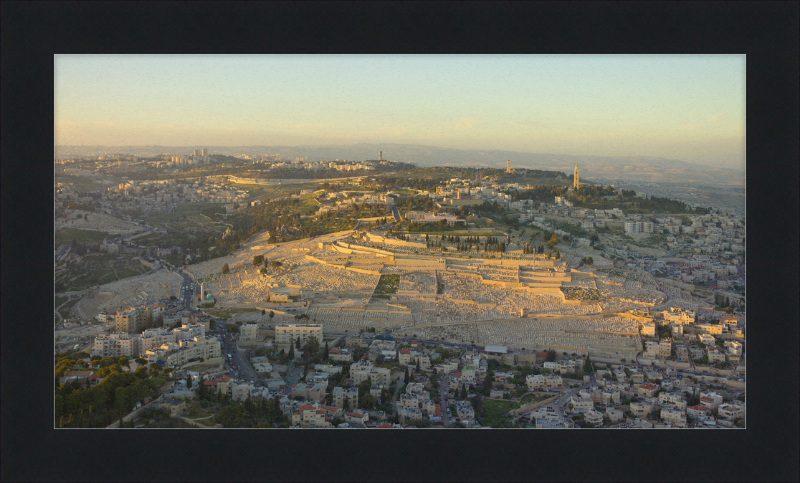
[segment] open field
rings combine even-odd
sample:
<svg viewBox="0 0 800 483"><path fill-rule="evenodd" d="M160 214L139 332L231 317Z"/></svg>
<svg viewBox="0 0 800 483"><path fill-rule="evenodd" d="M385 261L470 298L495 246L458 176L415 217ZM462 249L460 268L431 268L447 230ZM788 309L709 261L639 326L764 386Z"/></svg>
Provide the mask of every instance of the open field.
<svg viewBox="0 0 800 483"><path fill-rule="evenodd" d="M519 407L526 405L532 404L546 400L553 397L555 395L551 393L530 393L523 395L520 399Z"/></svg>
<svg viewBox="0 0 800 483"><path fill-rule="evenodd" d="M501 421L509 411L518 408L519 404L514 402L502 400L496 400L484 399L482 405L487 411L484 420L484 425L493 427L499 425Z"/></svg>
<svg viewBox="0 0 800 483"><path fill-rule="evenodd" d="M98 243L109 237L108 233L104 232L87 230L75 228L61 228L56 232L55 239L55 244L58 245L62 243L74 240L78 242L85 242Z"/></svg>
<svg viewBox="0 0 800 483"><path fill-rule="evenodd" d="M181 275L161 269L157 271L112 282L101 285L97 291L89 294L82 299L80 303L81 310L86 318L91 318L97 315L101 310L112 311L143 303L152 304L163 298L168 298L173 295L178 297L183 281Z"/></svg>
<svg viewBox="0 0 800 483"><path fill-rule="evenodd" d="M55 281L63 285L64 291L81 290L97 285L142 274L148 271L138 260L135 255L126 255L120 256L108 254L100 254L94 253L81 258L79 263L58 271Z"/></svg>
<svg viewBox="0 0 800 483"><path fill-rule="evenodd" d="M108 186L108 183L104 183L99 180L96 180L90 177L74 176L66 175L62 173L56 173L54 183L72 184L74 189L79 192L84 192L102 189Z"/></svg>
<svg viewBox="0 0 800 483"><path fill-rule="evenodd" d="M142 228L134 223L126 220L102 213L78 210L74 210L69 212L68 218L61 218L56 221L56 228L59 229L75 228L83 230L107 233L109 232L113 233L128 234L140 231Z"/></svg>

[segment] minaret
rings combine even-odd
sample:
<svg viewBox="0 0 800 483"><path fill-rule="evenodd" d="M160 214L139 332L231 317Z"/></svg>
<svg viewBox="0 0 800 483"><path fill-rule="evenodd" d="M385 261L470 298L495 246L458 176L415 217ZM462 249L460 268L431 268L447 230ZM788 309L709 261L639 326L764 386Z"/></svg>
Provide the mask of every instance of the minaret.
<svg viewBox="0 0 800 483"><path fill-rule="evenodd" d="M379 151L379 161L382 161L382 151Z"/></svg>
<svg viewBox="0 0 800 483"><path fill-rule="evenodd" d="M579 189L579 170L577 162L576 163L576 164L574 172L574 189L577 190Z"/></svg>
<svg viewBox="0 0 800 483"><path fill-rule="evenodd" d="M507 167L506 172L509 173L511 172L511 169L510 160L507 160Z"/></svg>

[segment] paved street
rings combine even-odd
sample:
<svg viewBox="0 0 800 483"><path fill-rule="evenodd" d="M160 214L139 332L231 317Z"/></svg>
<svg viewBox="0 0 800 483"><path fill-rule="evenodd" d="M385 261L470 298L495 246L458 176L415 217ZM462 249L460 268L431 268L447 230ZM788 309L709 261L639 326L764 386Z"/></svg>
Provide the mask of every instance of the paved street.
<svg viewBox="0 0 800 483"><path fill-rule="evenodd" d="M445 375L447 376L442 377L440 382L439 391L440 402L442 422L444 427L448 427L450 423L450 417L448 414L448 407L447 399L449 379L449 375Z"/></svg>
<svg viewBox="0 0 800 483"><path fill-rule="evenodd" d="M395 415L397 414L396 405L396 401L399 393L401 389L405 384L403 380L398 379L395 391L393 395L392 402L392 414Z"/></svg>
<svg viewBox="0 0 800 483"><path fill-rule="evenodd" d="M541 407L549 407L553 409L555 414L559 415L559 421L568 423L571 427L575 427L567 417L565 407L571 397L582 389L586 389L597 385L597 384L594 372L590 375L590 381L576 388L563 391L556 400L555 400Z"/></svg>

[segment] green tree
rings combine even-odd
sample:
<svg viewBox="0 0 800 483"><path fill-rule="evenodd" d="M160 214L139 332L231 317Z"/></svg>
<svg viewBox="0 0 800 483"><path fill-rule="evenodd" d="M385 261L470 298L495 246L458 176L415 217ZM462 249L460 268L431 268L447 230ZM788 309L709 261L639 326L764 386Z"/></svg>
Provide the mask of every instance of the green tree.
<svg viewBox="0 0 800 483"><path fill-rule="evenodd" d="M129 362L127 357L125 356L121 356L117 362L119 365L129 367Z"/></svg>
<svg viewBox="0 0 800 483"><path fill-rule="evenodd" d="M408 366L405 367L404 376L404 383L407 384L408 384L410 379L409 375Z"/></svg>
<svg viewBox="0 0 800 483"><path fill-rule="evenodd" d="M557 236L554 234L553 234L547 243L548 248L552 249L558 242Z"/></svg>
<svg viewBox="0 0 800 483"><path fill-rule="evenodd" d="M556 360L557 354L554 349L550 349L549 351L548 349L547 355L545 359L546 362L553 362Z"/></svg>
<svg viewBox="0 0 800 483"><path fill-rule="evenodd" d="M270 311L268 315L271 321L273 319L275 314L274 315L274 311Z"/></svg>
<svg viewBox="0 0 800 483"><path fill-rule="evenodd" d="M560 252L561 251L557 250L555 255L555 259L557 260L561 258L560 253Z"/></svg>
<svg viewBox="0 0 800 483"><path fill-rule="evenodd" d="M224 275L229 274L230 271L229 264L228 265L227 263L222 266L222 274Z"/></svg>
<svg viewBox="0 0 800 483"><path fill-rule="evenodd" d="M329 346L327 340L325 343L324 349L323 360L326 361L328 360L329 354Z"/></svg>
<svg viewBox="0 0 800 483"><path fill-rule="evenodd" d="M313 357L319 350L320 346L319 341L317 338L312 337L308 339L308 340L303 349L305 355L307 359Z"/></svg>
<svg viewBox="0 0 800 483"><path fill-rule="evenodd" d="M205 385L205 381L203 375L201 374L198 381L198 386L197 393L198 397L202 402L202 400L206 400L208 396L208 389Z"/></svg>
<svg viewBox="0 0 800 483"><path fill-rule="evenodd" d="M484 394L489 395L491 391L492 387L493 377L493 371L490 369L488 369L484 380L483 386L483 390Z"/></svg>
<svg viewBox="0 0 800 483"><path fill-rule="evenodd" d="M187 376L186 381L187 385L187 389L191 389L192 387L192 380L191 376Z"/></svg>
<svg viewBox="0 0 800 483"><path fill-rule="evenodd" d="M291 340L290 343L290 348L288 354L289 359L292 360L293 360L295 356L294 345L294 340Z"/></svg>
<svg viewBox="0 0 800 483"><path fill-rule="evenodd" d="M253 259L253 265L256 266L260 266L264 263L264 259L263 255L255 255Z"/></svg>

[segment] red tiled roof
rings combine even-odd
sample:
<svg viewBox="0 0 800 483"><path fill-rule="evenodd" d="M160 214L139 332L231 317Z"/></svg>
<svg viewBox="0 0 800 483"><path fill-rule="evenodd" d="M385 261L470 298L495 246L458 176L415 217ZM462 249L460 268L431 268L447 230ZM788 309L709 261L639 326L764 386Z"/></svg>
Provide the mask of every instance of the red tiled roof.
<svg viewBox="0 0 800 483"><path fill-rule="evenodd" d="M537 357L546 357L547 355L547 353L545 352L539 352L535 355L537 355Z"/></svg>
<svg viewBox="0 0 800 483"><path fill-rule="evenodd" d="M329 352L329 354L334 354L332 353L339 354L341 351L337 349L336 349L330 349Z"/></svg>
<svg viewBox="0 0 800 483"><path fill-rule="evenodd" d="M656 386L650 383L645 383L640 385L640 388L648 390L651 389L655 389L656 387Z"/></svg>
<svg viewBox="0 0 800 483"><path fill-rule="evenodd" d="M410 350L406 349L401 349L400 348L399 353L406 354L410 354Z"/></svg>
<svg viewBox="0 0 800 483"><path fill-rule="evenodd" d="M702 401L708 401L713 402L714 400L715 399L705 396L704 396L699 399Z"/></svg>
<svg viewBox="0 0 800 483"><path fill-rule="evenodd" d="M325 411L323 410L316 410L316 414L325 414Z"/></svg>
<svg viewBox="0 0 800 483"><path fill-rule="evenodd" d="M393 427L392 425L388 423L385 423L378 426L377 425L375 429L393 429Z"/></svg>
<svg viewBox="0 0 800 483"><path fill-rule="evenodd" d="M314 406L310 405L303 405L298 407L298 411L313 410L315 410Z"/></svg>
<svg viewBox="0 0 800 483"><path fill-rule="evenodd" d="M358 418L362 418L364 415L362 414L351 412L345 414L347 414L347 415Z"/></svg>

